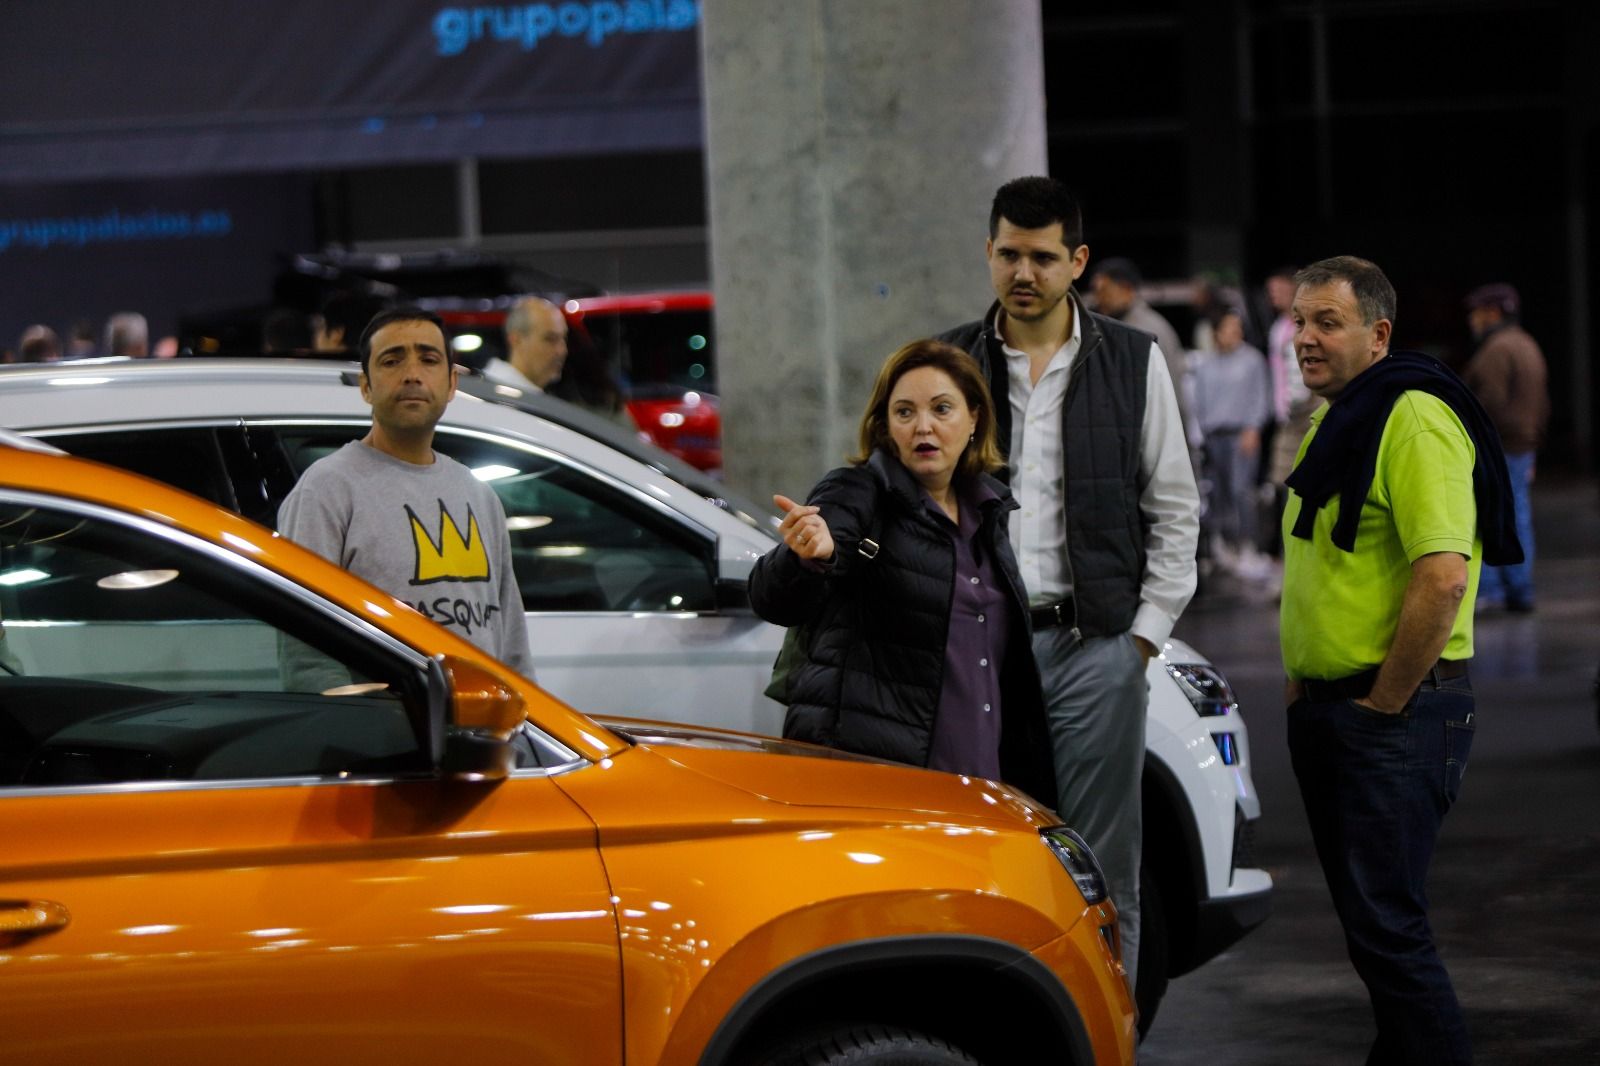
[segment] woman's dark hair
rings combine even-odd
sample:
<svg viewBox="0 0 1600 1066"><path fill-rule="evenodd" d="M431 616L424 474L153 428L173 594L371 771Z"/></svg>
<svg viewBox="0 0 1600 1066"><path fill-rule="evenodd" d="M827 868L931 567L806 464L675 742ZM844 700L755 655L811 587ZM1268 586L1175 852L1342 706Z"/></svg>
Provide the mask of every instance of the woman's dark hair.
<svg viewBox="0 0 1600 1066"><path fill-rule="evenodd" d="M859 428L858 453L849 459L855 465L864 464L875 449L899 459L888 426L888 403L895 386L907 372L924 367L931 367L945 372L958 387L976 419L974 438L961 455L957 470L959 478L969 479L980 473L993 473L1005 465L999 448L991 394L976 361L961 349L940 341L926 339L909 343L888 357L880 371Z"/></svg>
<svg viewBox="0 0 1600 1066"><path fill-rule="evenodd" d="M626 409L622 391L605 355L593 342L587 332L574 329L568 334L568 355L558 379L546 387L546 393L565 401L608 413L616 413Z"/></svg>

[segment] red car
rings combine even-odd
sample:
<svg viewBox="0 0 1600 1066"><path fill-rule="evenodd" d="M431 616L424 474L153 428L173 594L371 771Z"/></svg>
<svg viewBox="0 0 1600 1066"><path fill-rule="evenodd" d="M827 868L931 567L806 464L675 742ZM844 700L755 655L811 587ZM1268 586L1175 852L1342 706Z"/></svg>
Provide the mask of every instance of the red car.
<svg viewBox="0 0 1600 1066"><path fill-rule="evenodd" d="M713 295L705 291L596 296L567 300L561 305L569 326L569 377L577 360L594 359L620 380L628 413L641 432L660 447L700 469L715 472L722 466L719 400L714 392ZM503 328L507 307L498 302L490 309L439 308L453 343L459 337L478 337L476 345L466 351L468 362L482 364L488 357L503 354Z"/></svg>

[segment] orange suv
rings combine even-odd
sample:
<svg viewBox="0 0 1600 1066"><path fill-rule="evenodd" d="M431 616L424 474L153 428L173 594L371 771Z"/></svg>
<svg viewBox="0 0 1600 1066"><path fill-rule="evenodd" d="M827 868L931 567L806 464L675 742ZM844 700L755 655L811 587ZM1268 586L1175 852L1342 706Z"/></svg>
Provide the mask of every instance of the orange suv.
<svg viewBox="0 0 1600 1066"><path fill-rule="evenodd" d="M463 1057L558 1064L962 1063L1130 1063L1135 1022L1117 952L1114 914L1092 853L1043 807L997 783L872 762L743 734L586 717L393 599L238 515L136 476L58 454L0 430L0 958L0 1021L8 1059L19 1062L434 1063Z"/></svg>

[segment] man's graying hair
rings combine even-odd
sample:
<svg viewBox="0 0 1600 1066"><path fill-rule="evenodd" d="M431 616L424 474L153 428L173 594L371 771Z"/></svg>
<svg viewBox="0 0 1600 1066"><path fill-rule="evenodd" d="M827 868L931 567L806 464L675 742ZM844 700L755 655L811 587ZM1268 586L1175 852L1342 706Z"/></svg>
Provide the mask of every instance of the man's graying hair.
<svg viewBox="0 0 1600 1066"><path fill-rule="evenodd" d="M142 314L135 312L120 312L110 316L105 327L105 354L116 356L131 355L134 351L148 348L148 322Z"/></svg>
<svg viewBox="0 0 1600 1066"><path fill-rule="evenodd" d="M1392 325L1395 321L1397 299L1394 287L1379 267L1370 261L1354 256L1336 256L1315 262L1297 272L1292 279L1297 287L1319 287L1345 281L1349 283L1355 296L1362 315L1364 325L1370 326L1380 319L1388 319Z"/></svg>
<svg viewBox="0 0 1600 1066"><path fill-rule="evenodd" d="M556 308L552 302L541 297L526 297L516 301L508 311L503 327L505 333L510 334L525 335L530 333L536 328L532 310L535 306L544 305Z"/></svg>

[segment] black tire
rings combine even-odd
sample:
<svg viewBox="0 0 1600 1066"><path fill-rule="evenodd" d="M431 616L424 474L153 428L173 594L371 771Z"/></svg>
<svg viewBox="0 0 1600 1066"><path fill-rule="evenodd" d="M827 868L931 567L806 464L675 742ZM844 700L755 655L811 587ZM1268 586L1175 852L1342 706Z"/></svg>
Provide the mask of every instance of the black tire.
<svg viewBox="0 0 1600 1066"><path fill-rule="evenodd" d="M904 1028L879 1025L858 1025L815 1033L783 1046L762 1059L763 1066L979 1066L978 1060L944 1040Z"/></svg>
<svg viewBox="0 0 1600 1066"><path fill-rule="evenodd" d="M1164 898L1155 880L1150 876L1148 864L1142 862L1140 877L1140 937L1135 990L1135 999L1139 1014L1138 1033L1141 1040L1147 1034L1168 986L1170 928L1165 908Z"/></svg>

